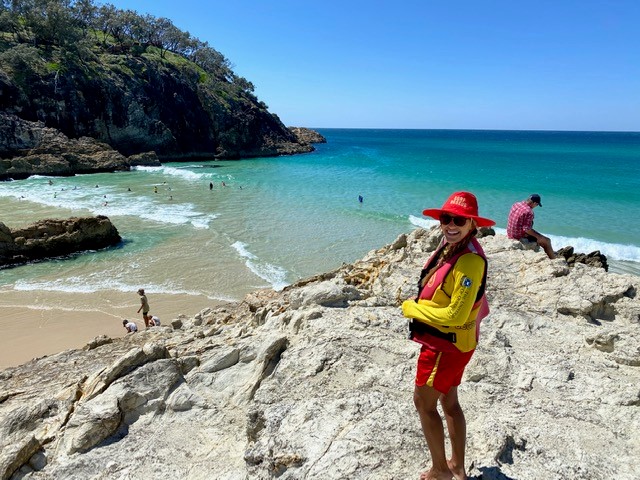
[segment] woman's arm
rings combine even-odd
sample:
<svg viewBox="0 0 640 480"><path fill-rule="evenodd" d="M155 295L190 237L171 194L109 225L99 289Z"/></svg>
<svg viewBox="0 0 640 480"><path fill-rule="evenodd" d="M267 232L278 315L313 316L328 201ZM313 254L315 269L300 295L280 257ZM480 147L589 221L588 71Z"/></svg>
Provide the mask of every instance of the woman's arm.
<svg viewBox="0 0 640 480"><path fill-rule="evenodd" d="M446 305L439 306L432 301L426 301L406 300L402 305L403 316L430 324L444 326L460 326L467 322L476 299L484 274L485 260L477 254L469 253L459 257L444 283L453 282L453 291L451 295L451 301Z"/></svg>

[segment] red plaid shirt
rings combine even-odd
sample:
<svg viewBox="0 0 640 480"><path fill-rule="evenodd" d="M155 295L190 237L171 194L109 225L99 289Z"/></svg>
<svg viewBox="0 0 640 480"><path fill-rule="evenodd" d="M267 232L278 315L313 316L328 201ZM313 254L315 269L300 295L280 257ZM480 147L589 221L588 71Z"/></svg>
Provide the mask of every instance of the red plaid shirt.
<svg viewBox="0 0 640 480"><path fill-rule="evenodd" d="M515 239L520 239L527 235L526 232L533 227L534 214L532 208L524 201L515 203L512 207L508 216L507 233L508 238Z"/></svg>

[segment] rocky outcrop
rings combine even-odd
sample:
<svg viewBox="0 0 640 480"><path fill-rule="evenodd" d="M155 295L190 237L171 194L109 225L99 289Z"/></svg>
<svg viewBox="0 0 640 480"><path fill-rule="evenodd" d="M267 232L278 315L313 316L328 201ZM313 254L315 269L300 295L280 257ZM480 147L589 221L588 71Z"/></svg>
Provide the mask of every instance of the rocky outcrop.
<svg viewBox="0 0 640 480"><path fill-rule="evenodd" d="M161 166L160 160L154 151L131 155L127 158L106 144L89 137L83 137L79 139L70 139L56 129L47 127L41 122L30 122L13 115L0 112L0 180L13 179L23 179L35 174L51 176L68 176L78 174L128 170L133 166Z"/></svg>
<svg viewBox="0 0 640 480"><path fill-rule="evenodd" d="M81 218L76 217L63 220L43 220L29 226L12 230L0 222L0 267L12 266L42 259L64 256L87 250L96 250L116 245L122 240L116 228L107 217L103 216Z"/></svg>
<svg viewBox="0 0 640 480"><path fill-rule="evenodd" d="M356 478L415 479L430 461L411 398L418 345L406 339L406 320L401 317L399 303L415 294L415 283L422 265L439 240L438 231L416 230L354 263L299 282L281 292L257 291L240 302L204 310L193 317L181 316L170 323L109 342L102 337L83 350L64 352L0 372L0 477L37 479L70 478L352 479ZM640 300L637 295L639 277L612 274L579 263L570 269L564 259L550 259L500 235L481 238L489 260L488 294L492 312L483 323L481 342L465 373L459 393L468 423L467 465L473 478L534 480L545 479L636 480L640 448Z"/></svg>
<svg viewBox="0 0 640 480"><path fill-rule="evenodd" d="M156 153L152 151L132 155L128 157L128 162L131 167L136 166L161 166L161 163Z"/></svg>
<svg viewBox="0 0 640 480"><path fill-rule="evenodd" d="M0 180L9 179L22 179L34 174L66 176L85 173L109 172L129 169L129 163L126 157L114 150L108 145L88 137L70 139L56 129L45 127L42 122L29 122L12 115L0 112Z"/></svg>
<svg viewBox="0 0 640 480"><path fill-rule="evenodd" d="M70 139L58 130L46 127L43 122L33 122L21 119L15 115L0 112L0 180L13 179L23 179L32 175L67 176L86 173L111 172L121 170L128 170L134 166L161 166L160 159L155 151L142 152L126 157L106 144L89 137ZM222 156L239 157L278 155L290 155L312 151L313 147L304 139L285 141L270 140L267 137L261 151L222 152ZM198 157L213 158L217 155L209 152L196 155L192 153L183 157L174 154L174 159ZM304 138L312 139L310 134Z"/></svg>
<svg viewBox="0 0 640 480"><path fill-rule="evenodd" d="M556 255L563 257L571 267L577 263L585 264L593 267L602 268L606 271L608 271L608 266L607 257L599 251L595 251L587 254L575 252L573 246L568 246L562 248L556 252Z"/></svg>
<svg viewBox="0 0 640 480"><path fill-rule="evenodd" d="M316 131L308 128L300 127L289 127L289 130L294 133L294 134L300 143L310 144L319 143L327 143L326 138Z"/></svg>

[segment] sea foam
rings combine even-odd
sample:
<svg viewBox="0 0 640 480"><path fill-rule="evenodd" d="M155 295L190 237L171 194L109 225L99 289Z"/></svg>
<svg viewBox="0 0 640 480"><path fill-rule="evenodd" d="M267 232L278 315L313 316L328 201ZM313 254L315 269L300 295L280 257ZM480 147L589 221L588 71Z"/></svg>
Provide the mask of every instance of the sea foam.
<svg viewBox="0 0 640 480"><path fill-rule="evenodd" d="M580 253L590 253L595 251L599 251L611 260L623 261L640 262L640 248L632 245L626 245L609 243L581 237L570 237L554 235L546 235L551 241L553 247L556 251L564 247L569 246L574 247L574 251ZM495 228L496 233L506 235L506 229L499 228Z"/></svg>
<svg viewBox="0 0 640 480"><path fill-rule="evenodd" d="M157 167L137 166L132 168L132 170L161 175L165 177L168 176L179 177L182 179L189 181L201 181L204 179L211 178L215 176L213 173L204 172L202 173L198 172L198 173L192 171L187 168L180 168L164 166Z"/></svg>
<svg viewBox="0 0 640 480"><path fill-rule="evenodd" d="M238 253L242 257L246 259L245 262L246 266L256 275L269 283L275 291L281 290L289 284L286 281L286 271L282 268L260 260L257 256L247 250L247 244L237 241L231 245Z"/></svg>
<svg viewBox="0 0 640 480"><path fill-rule="evenodd" d="M413 215L409 215L409 221L414 225L422 228L429 229L434 226L438 225L438 222L435 220L428 219L417 217Z"/></svg>
<svg viewBox="0 0 640 480"><path fill-rule="evenodd" d="M547 235L550 239L555 250L559 249L566 246L572 246L576 252L583 253L590 253L594 251L599 251L609 259L619 261L640 262L640 248L632 245L626 245L609 243L581 237L570 237L554 235ZM429 229L439 223L435 220L420 218L409 214L409 219L410 223L418 227ZM506 229L500 228L494 228L495 232L502 235L506 235Z"/></svg>
<svg viewBox="0 0 640 480"><path fill-rule="evenodd" d="M88 275L86 276L67 277L62 279L47 281L33 281L19 280L13 285L13 289L17 291L41 291L65 293L94 293L104 291L116 291L126 293L134 292L139 288L139 284L132 284L109 278L105 275ZM221 295L208 295L204 292L177 288L170 283L165 282L160 284L145 284L145 291L149 294L161 294L176 295L205 296L211 300L224 301L235 301L232 297Z"/></svg>
<svg viewBox="0 0 640 480"><path fill-rule="evenodd" d="M205 213L198 211L194 205L187 202L183 203L170 199L171 191L164 191L156 196L148 196L140 195L110 186L70 188L60 189L60 185L50 186L46 182L43 186L42 177L35 176L26 181L9 183L7 188L0 190L0 197L11 197L24 201L28 201L49 207L64 208L72 211L85 210L94 215L103 215L111 217L124 216L133 216L156 222L176 225L189 224L198 229L208 229L211 222L219 216L214 213Z"/></svg>

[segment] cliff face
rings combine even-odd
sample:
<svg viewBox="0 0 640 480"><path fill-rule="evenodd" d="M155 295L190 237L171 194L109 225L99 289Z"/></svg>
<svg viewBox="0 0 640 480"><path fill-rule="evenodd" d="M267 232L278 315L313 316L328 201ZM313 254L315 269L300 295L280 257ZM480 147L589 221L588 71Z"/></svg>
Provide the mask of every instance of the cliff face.
<svg viewBox="0 0 640 480"><path fill-rule="evenodd" d="M133 155L128 159L105 143L96 140L90 137L82 137L78 139L70 139L58 130L44 126L43 122L30 122L13 115L0 112L0 180L9 179L23 179L35 174L65 176L86 173L109 172L120 170L128 170L130 166L140 164L138 157L142 156L148 165L160 165L155 153Z"/></svg>
<svg viewBox="0 0 640 480"><path fill-rule="evenodd" d="M0 87L3 111L30 121L41 121L48 127L57 129L69 138L91 137L108 144L126 156L152 150L164 159L199 156L230 159L243 157L300 153L314 150L309 144L303 144L251 93L223 78L214 78L195 65L175 55L164 58L145 50L135 54L130 52L118 54L101 53L81 60L69 59L66 64L56 67L42 59L28 65L0 62Z"/></svg>
<svg viewBox="0 0 640 480"><path fill-rule="evenodd" d="M297 283L281 292L260 291L246 297L243 302L202 311L193 318L181 317L154 328L118 339L98 338L81 351L68 351L0 372L0 478L109 478L317 479L415 479L430 461L411 398L418 345L406 339L406 320L401 317L399 303L415 294L415 283L422 265L439 240L437 231L417 230L357 262ZM481 239L489 260L488 294L492 312L483 323L480 343L466 371L459 394L468 422L467 466L476 478L533 480L563 478L636 480L640 450L640 303L637 277L613 274L579 264L569 268L563 259L548 260L544 253L523 249L521 244L498 235Z"/></svg>

